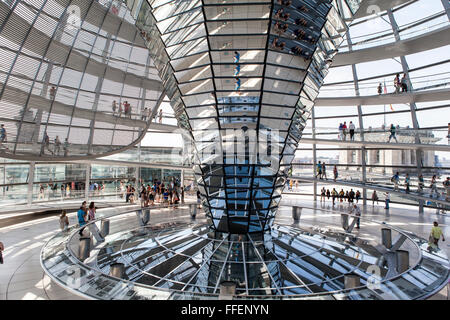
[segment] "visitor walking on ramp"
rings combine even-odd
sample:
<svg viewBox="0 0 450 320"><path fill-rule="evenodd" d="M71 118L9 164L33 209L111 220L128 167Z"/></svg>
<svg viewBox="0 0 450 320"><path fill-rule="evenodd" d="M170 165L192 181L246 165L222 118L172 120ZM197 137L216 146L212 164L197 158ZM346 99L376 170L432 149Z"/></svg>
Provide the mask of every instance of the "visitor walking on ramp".
<svg viewBox="0 0 450 320"><path fill-rule="evenodd" d="M389 144L392 138L395 139L396 143L398 143L398 141L396 137L396 129L394 125L392 123L390 129L390 134L388 142Z"/></svg>
<svg viewBox="0 0 450 320"><path fill-rule="evenodd" d="M437 221L435 221L431 230L430 237L429 235L428 249L429 251L434 250L436 250L435 251L439 249L438 243L441 237L442 237L442 241L446 241L445 240L442 229L439 226Z"/></svg>

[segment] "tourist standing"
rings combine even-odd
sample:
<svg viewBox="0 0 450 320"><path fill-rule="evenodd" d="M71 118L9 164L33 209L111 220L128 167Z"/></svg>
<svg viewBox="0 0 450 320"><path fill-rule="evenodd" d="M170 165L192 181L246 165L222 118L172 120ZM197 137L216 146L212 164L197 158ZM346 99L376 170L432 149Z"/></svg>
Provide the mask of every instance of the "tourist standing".
<svg viewBox="0 0 450 320"><path fill-rule="evenodd" d="M390 197L390 196L389 192L386 192L385 195L385 209L389 209Z"/></svg>
<svg viewBox="0 0 450 320"><path fill-rule="evenodd" d="M352 141L354 141L354 136L356 127L355 126L352 121L351 121L349 125L350 139Z"/></svg>
<svg viewBox="0 0 450 320"><path fill-rule="evenodd" d="M344 124L340 123L339 127L338 131L339 129L339 140L343 140L343 125Z"/></svg>
<svg viewBox="0 0 450 320"><path fill-rule="evenodd" d="M395 93L399 93L400 91L401 85L400 76L398 73L394 79L394 81Z"/></svg>
<svg viewBox="0 0 450 320"><path fill-rule="evenodd" d="M420 174L418 178L418 192L421 193L423 192L424 186L424 179L422 174Z"/></svg>
<svg viewBox="0 0 450 320"><path fill-rule="evenodd" d="M360 229L360 221L361 211L357 204L354 204L351 210L351 214L357 217L356 226L357 229Z"/></svg>
<svg viewBox="0 0 450 320"><path fill-rule="evenodd" d="M88 220L91 221L95 220L96 210L95 203L93 202L91 202L89 206L88 215Z"/></svg>
<svg viewBox="0 0 450 320"><path fill-rule="evenodd" d="M123 108L122 103L119 103L118 107L119 105L118 117L121 117L123 112Z"/></svg>
<svg viewBox="0 0 450 320"><path fill-rule="evenodd" d="M447 139L448 137L448 143L450 146L450 123L448 123L448 134Z"/></svg>
<svg viewBox="0 0 450 320"><path fill-rule="evenodd" d="M353 203L355 197L355 193L352 188L350 192L349 191L348 201L349 203Z"/></svg>
<svg viewBox="0 0 450 320"><path fill-rule="evenodd" d="M144 121L148 120L147 119L148 112L148 108L144 108L144 110L142 112L142 118L140 118Z"/></svg>
<svg viewBox="0 0 450 320"><path fill-rule="evenodd" d="M61 231L67 231L69 226L69 218L68 218L66 210L62 210L59 220L60 226Z"/></svg>
<svg viewBox="0 0 450 320"><path fill-rule="evenodd" d="M322 164L320 160L317 165L317 169L316 180L318 176L320 180L321 179L322 173Z"/></svg>
<svg viewBox="0 0 450 320"><path fill-rule="evenodd" d="M446 177L448 178L443 182L444 189L445 187L446 195L446 201L450 201L450 177Z"/></svg>
<svg viewBox="0 0 450 320"><path fill-rule="evenodd" d="M0 131L0 145L6 142L7 142L7 132L4 126L4 124L1 124Z"/></svg>
<svg viewBox="0 0 450 320"><path fill-rule="evenodd" d="M347 125L345 121L342 128L343 137L343 141L346 141L347 131Z"/></svg>
<svg viewBox="0 0 450 320"><path fill-rule="evenodd" d="M325 202L326 193L326 189L323 187L321 190L321 196L320 201L323 202L321 201Z"/></svg>
<svg viewBox="0 0 450 320"><path fill-rule="evenodd" d="M338 177L338 170L336 165L335 165L333 170L334 178L335 183Z"/></svg>
<svg viewBox="0 0 450 320"><path fill-rule="evenodd" d="M356 203L359 203L359 201L361 198L361 194L359 190L356 191L355 200L356 198Z"/></svg>
<svg viewBox="0 0 450 320"><path fill-rule="evenodd" d="M41 183L39 186L39 191L38 200L44 200L45 198L45 189L43 185Z"/></svg>
<svg viewBox="0 0 450 320"><path fill-rule="evenodd" d="M393 175L395 176L392 176L391 181L392 182L394 183L394 190L398 190L398 186L400 178L399 176L399 172L395 172L397 173Z"/></svg>
<svg viewBox="0 0 450 320"><path fill-rule="evenodd" d="M394 125L392 123L390 129L390 134L388 142L389 144L392 138L395 139L396 143L398 143L398 141L396 137L396 129Z"/></svg>
<svg viewBox="0 0 450 320"><path fill-rule="evenodd" d="M64 156L65 157L67 157L68 156L69 146L68 138L65 138L65 141L63 146Z"/></svg>
<svg viewBox="0 0 450 320"><path fill-rule="evenodd" d="M81 229L80 229L79 233L80 237L82 236L84 229L85 224L86 226L86 221L87 211L86 206L86 202L85 200L77 213L78 222ZM82 227L84 228L81 228Z"/></svg>
<svg viewBox="0 0 450 320"><path fill-rule="evenodd" d="M338 195L338 193L334 187L331 193L333 206L335 205L335 201Z"/></svg>
<svg viewBox="0 0 450 320"><path fill-rule="evenodd" d="M401 80L401 84L402 92L408 92L408 82L406 73L405 72Z"/></svg>
<svg viewBox="0 0 450 320"><path fill-rule="evenodd" d="M406 173L405 179L406 193L409 193L410 191L410 178L408 173Z"/></svg>
<svg viewBox="0 0 450 320"><path fill-rule="evenodd" d="M61 142L59 138L59 136L56 136L55 140L54 153L55 154L59 156L61 147Z"/></svg>
<svg viewBox="0 0 450 320"><path fill-rule="evenodd" d="M372 195L372 199L373 205L373 207L376 200L377 204L378 206L378 200L379 200L377 192L376 193L375 189Z"/></svg>
<svg viewBox="0 0 450 320"><path fill-rule="evenodd" d="M239 63L240 59L240 55L236 50L234 53L234 63Z"/></svg>
<svg viewBox="0 0 450 320"><path fill-rule="evenodd" d="M113 115L114 116L116 115L117 107L117 103L115 99L112 103L112 107Z"/></svg>
<svg viewBox="0 0 450 320"><path fill-rule="evenodd" d="M328 179L327 180L326 170L326 166L324 161L322 164L322 180L324 176L327 181Z"/></svg>
<svg viewBox="0 0 450 320"><path fill-rule="evenodd" d="M49 93L51 101L52 100L54 100L56 95L56 88L53 86L52 86Z"/></svg>
<svg viewBox="0 0 450 320"><path fill-rule="evenodd" d="M50 150L50 140L48 135L46 131L45 131L43 136L43 140L41 153L42 153L43 155L46 148L53 156L53 152L54 151Z"/></svg>

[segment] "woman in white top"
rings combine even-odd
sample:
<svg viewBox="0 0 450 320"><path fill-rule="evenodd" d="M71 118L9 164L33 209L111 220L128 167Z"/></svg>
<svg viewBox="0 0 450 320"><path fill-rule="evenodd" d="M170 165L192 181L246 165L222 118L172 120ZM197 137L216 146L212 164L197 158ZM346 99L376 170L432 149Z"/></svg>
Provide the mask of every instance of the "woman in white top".
<svg viewBox="0 0 450 320"><path fill-rule="evenodd" d="M69 220L67 216L66 210L62 210L62 212L59 220L60 224L60 229L63 231L67 231L69 226Z"/></svg>
<svg viewBox="0 0 450 320"><path fill-rule="evenodd" d="M95 215L96 211L95 204L94 202L91 202L89 206L88 213L88 220L90 221L95 220Z"/></svg>
<svg viewBox="0 0 450 320"><path fill-rule="evenodd" d="M352 120L349 125L350 138L352 142L353 140L354 142L354 136L356 127L353 123Z"/></svg>

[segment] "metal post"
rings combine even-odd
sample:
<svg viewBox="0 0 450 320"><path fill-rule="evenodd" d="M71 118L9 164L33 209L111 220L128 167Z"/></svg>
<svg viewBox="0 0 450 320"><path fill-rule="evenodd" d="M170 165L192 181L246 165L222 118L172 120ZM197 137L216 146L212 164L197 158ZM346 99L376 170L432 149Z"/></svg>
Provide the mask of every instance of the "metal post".
<svg viewBox="0 0 450 320"><path fill-rule="evenodd" d="M197 214L197 204L191 204L189 206L190 208L190 212L192 219L195 219Z"/></svg>
<svg viewBox="0 0 450 320"><path fill-rule="evenodd" d="M300 219L301 215L302 209L303 208L295 206L293 207L292 208L292 217L295 223L298 223Z"/></svg>
<svg viewBox="0 0 450 320"><path fill-rule="evenodd" d="M110 265L110 270L109 274L110 276L118 278L123 279L125 268L124 264L120 263L114 263Z"/></svg>
<svg viewBox="0 0 450 320"><path fill-rule="evenodd" d="M181 195L181 202L183 205L184 201L184 195L185 197L184 190L185 186L184 185L184 179L185 171L183 168L181 171L181 191L180 189Z"/></svg>
<svg viewBox="0 0 450 320"><path fill-rule="evenodd" d="M87 164L86 165L86 169L85 186L85 201L87 201L88 203L89 197L89 186L91 175L91 164L89 163Z"/></svg>
<svg viewBox="0 0 450 320"><path fill-rule="evenodd" d="M313 178L315 178L317 174L316 170L317 164L317 153L316 144L314 141L313 146ZM316 140L316 134L315 129L316 131L315 118L315 112L313 107L311 116L312 122L312 138ZM314 180L313 185L313 192L314 196L313 197L314 201L317 201L317 182L318 181Z"/></svg>
<svg viewBox="0 0 450 320"><path fill-rule="evenodd" d="M5 199L6 195L6 187L7 189L6 184L6 163L3 163L3 199Z"/></svg>
<svg viewBox="0 0 450 320"><path fill-rule="evenodd" d="M148 209L143 209L136 211L137 221L138 219L138 224L143 227L147 225L150 220L150 210Z"/></svg>
<svg viewBox="0 0 450 320"><path fill-rule="evenodd" d="M140 167L138 166L136 167L135 168L135 189L138 194L140 191ZM134 194L136 200L136 193L135 195Z"/></svg>
<svg viewBox="0 0 450 320"><path fill-rule="evenodd" d="M344 281L345 289L353 289L358 287L361 285L360 282L360 277L356 275L352 275L350 274L344 276Z"/></svg>
<svg viewBox="0 0 450 320"><path fill-rule="evenodd" d="M231 281L225 281L220 284L220 291L219 300L232 300L234 295L235 295L236 289L236 283Z"/></svg>
<svg viewBox="0 0 450 320"><path fill-rule="evenodd" d="M39 135L44 110L36 110L35 122L31 139L32 145L32 149L35 154L40 152ZM49 59L47 69L44 74L44 78L42 84L41 97L47 98L48 89L53 71L54 67L54 63ZM66 12L63 17L59 21L53 37L55 43L59 43L61 40L65 30L67 23L68 14ZM49 48L48 46L47 52ZM25 109L24 112L25 115Z"/></svg>
<svg viewBox="0 0 450 320"><path fill-rule="evenodd" d="M28 185L27 202L30 207L32 205L33 197L34 176L35 170L35 162L31 162L29 168L28 181Z"/></svg>
<svg viewBox="0 0 450 320"><path fill-rule="evenodd" d="M362 178L362 182L365 184L367 180L366 168L367 158L366 160L365 148L363 145L361 148L361 162ZM360 131L361 141L364 141L364 125L362 113L362 108L360 104L357 107L358 112L358 116ZM355 93L358 98L360 94L356 65L352 63L353 80L355 89ZM366 206L367 204L367 190L364 186L362 195L363 201L363 205ZM352 51L352 43L349 31L347 29L346 35L349 46L349 50Z"/></svg>
<svg viewBox="0 0 450 320"><path fill-rule="evenodd" d="M447 14L448 19L450 20L450 4L448 0L441 0L444 8Z"/></svg>
<svg viewBox="0 0 450 320"><path fill-rule="evenodd" d="M415 102L410 103L410 107L413 127L415 131L415 144L421 144L419 133L419 124L417 119L416 110L417 108ZM400 41L399 28L397 24L394 16L390 8L387 12L393 31L396 41ZM418 176L422 174L422 166L421 162L422 154L422 149L416 149L416 163ZM403 72L407 75L408 79L410 79L409 72L409 67L407 62L405 56L400 56ZM419 213L423 213L424 201L419 199ZM413 88L411 81L409 81L409 90L410 92ZM448 10L446 14L449 14ZM447 0L442 1L448 1Z"/></svg>
<svg viewBox="0 0 450 320"><path fill-rule="evenodd" d="M341 214L341 223L344 230L347 231L349 226L349 216L346 214Z"/></svg>
<svg viewBox="0 0 450 320"><path fill-rule="evenodd" d="M144 225L147 225L149 223L150 219L150 209L145 209L143 212L143 216L142 221Z"/></svg>
<svg viewBox="0 0 450 320"><path fill-rule="evenodd" d="M409 252L404 250L396 250L396 252L397 272L400 273L405 272L409 267Z"/></svg>
<svg viewBox="0 0 450 320"><path fill-rule="evenodd" d="M81 261L83 261L87 259L90 255L91 239L90 237L84 237L79 239L79 249L78 256Z"/></svg>
<svg viewBox="0 0 450 320"><path fill-rule="evenodd" d="M108 234L109 236L110 228L110 220L106 219L102 219L101 222L101 230L100 234L104 239Z"/></svg>
<svg viewBox="0 0 450 320"><path fill-rule="evenodd" d="M392 246L392 230L387 228L383 228L381 229L382 235L382 244L388 249L390 249Z"/></svg>

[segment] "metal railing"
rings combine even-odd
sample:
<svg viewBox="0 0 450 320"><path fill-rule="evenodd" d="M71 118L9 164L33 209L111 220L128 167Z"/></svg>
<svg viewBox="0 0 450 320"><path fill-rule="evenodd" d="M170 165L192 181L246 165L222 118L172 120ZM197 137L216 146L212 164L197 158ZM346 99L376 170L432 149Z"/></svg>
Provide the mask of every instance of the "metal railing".
<svg viewBox="0 0 450 320"><path fill-rule="evenodd" d="M140 299L186 299L199 300L218 299L220 295L216 294L195 293L177 290L170 290L151 286L109 276L94 268L83 263L74 252L70 244L79 229L74 227L68 231L59 233L46 242L41 252L41 265L50 278L70 291L76 294L89 299L111 299L126 298L128 293L132 295L127 298ZM446 285L449 277L448 259L441 251L435 252L429 252L427 248L427 241L412 234L385 224L361 217L362 222L375 223L381 227L389 229L405 237L413 250L417 250L416 259L405 271L381 281L377 293L366 286L329 292L300 295L281 296L271 295L262 296L248 295L232 296L236 300L257 300L272 299L276 300L291 299L355 299L368 298L377 299L389 297L389 299L401 299L407 297L411 299L423 299L432 295ZM412 281L407 282L416 290L401 291L396 288L405 286L405 280L417 277L420 272L429 273L430 266L435 266L434 275L437 279L433 281L433 287L421 288ZM99 281L117 289L114 293L108 292L97 295L94 290L86 290ZM113 241L121 234L120 230L108 236L104 239ZM133 211L108 216L109 219L134 212ZM126 223L121 230L126 231L131 231ZM321 233L320 228L315 228L317 235ZM90 284L82 286L88 279ZM100 221L94 221L87 224L94 224ZM329 230L329 222L325 224ZM75 272L75 279L71 274ZM349 234L350 238L354 235Z"/></svg>

